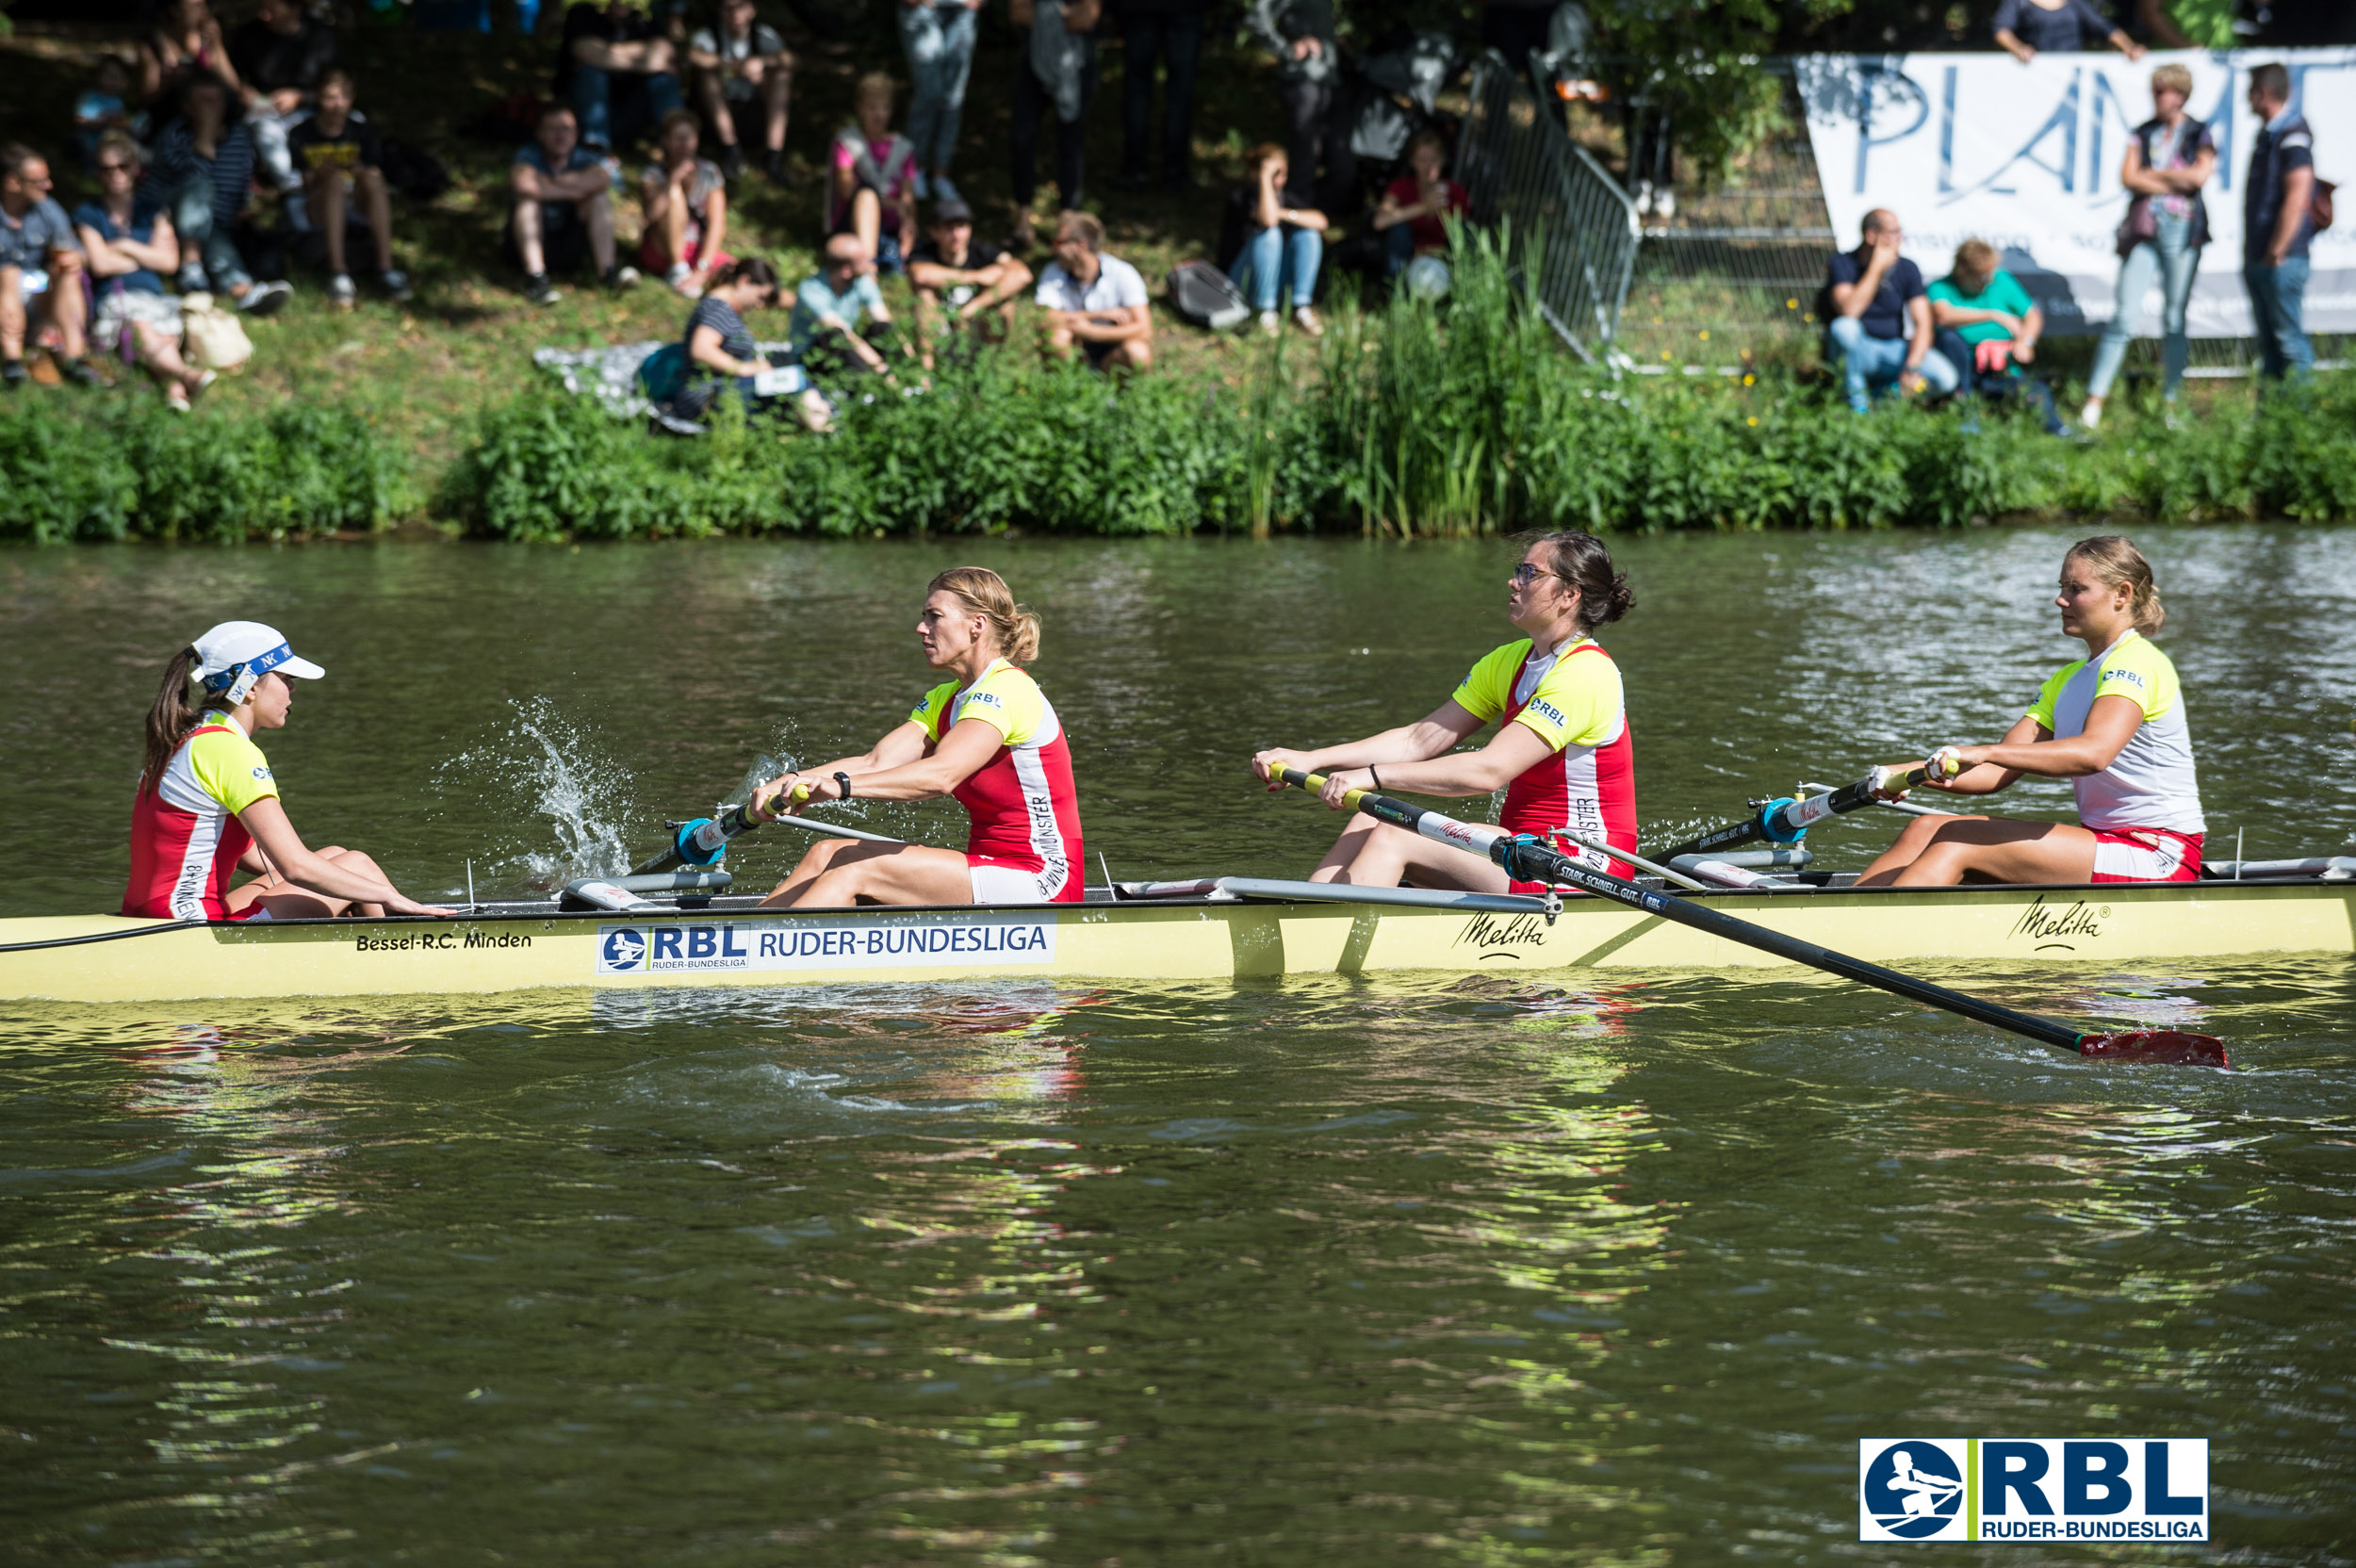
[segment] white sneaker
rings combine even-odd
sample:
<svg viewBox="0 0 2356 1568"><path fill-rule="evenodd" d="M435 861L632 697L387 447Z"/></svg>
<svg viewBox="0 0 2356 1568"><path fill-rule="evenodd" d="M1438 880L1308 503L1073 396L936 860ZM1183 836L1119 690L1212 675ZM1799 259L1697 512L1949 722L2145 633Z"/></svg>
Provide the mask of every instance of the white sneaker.
<svg viewBox="0 0 2356 1568"><path fill-rule="evenodd" d="M954 201L962 199L957 188L945 173L936 173L929 178L934 200L941 201Z"/></svg>
<svg viewBox="0 0 2356 1568"><path fill-rule="evenodd" d="M237 308L240 313L262 317L273 314L284 306L291 297L291 286L284 282L271 281L254 283L237 302Z"/></svg>
<svg viewBox="0 0 2356 1568"><path fill-rule="evenodd" d="M1281 332L1282 318L1277 311L1272 309L1260 312L1258 316L1258 324L1264 334L1273 336Z"/></svg>
<svg viewBox="0 0 2356 1568"><path fill-rule="evenodd" d="M1304 304L1296 307L1291 319L1297 328L1313 337L1321 337L1325 330L1321 321L1310 305Z"/></svg>
<svg viewBox="0 0 2356 1568"><path fill-rule="evenodd" d="M670 266L665 274L667 283L674 290L683 294L689 293L688 281L693 276L693 269L685 262L676 262Z"/></svg>
<svg viewBox="0 0 2356 1568"><path fill-rule="evenodd" d="M924 170L920 167L913 172L913 194L916 200L921 202L934 199L934 191Z"/></svg>
<svg viewBox="0 0 2356 1568"><path fill-rule="evenodd" d="M2102 411L2102 400L2096 399L2089 399L2081 410L2080 422L2085 429L2091 431L2099 429Z"/></svg>
<svg viewBox="0 0 2356 1568"><path fill-rule="evenodd" d="M338 272L329 278L328 294L331 302L337 309L350 310L356 305L356 287L349 274Z"/></svg>

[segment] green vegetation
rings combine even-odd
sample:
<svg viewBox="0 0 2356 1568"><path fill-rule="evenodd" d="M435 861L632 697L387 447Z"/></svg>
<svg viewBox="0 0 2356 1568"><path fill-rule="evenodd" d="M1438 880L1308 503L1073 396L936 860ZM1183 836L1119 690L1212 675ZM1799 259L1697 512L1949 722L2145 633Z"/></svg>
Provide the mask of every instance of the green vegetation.
<svg viewBox="0 0 2356 1568"><path fill-rule="evenodd" d="M1057 531L1117 534L1280 528L1363 529L1412 536L1566 524L1600 529L1944 526L2028 514L2196 520L2262 514L2320 520L2356 518L2356 383L2331 376L2264 402L2219 397L2173 430L2122 407L2098 443L2059 442L2021 416L1887 406L1858 419L1824 387L1792 377L1620 377L1579 364L1520 303L1497 243L1475 235L1459 245L1455 296L1441 306L1397 295L1379 313L1341 305L1315 356L1264 352L1243 385L1188 369L1118 382L1006 351L941 372L929 393L855 405L831 437L731 417L698 440L654 435L547 387L486 404L464 430L458 458L434 479L359 414L331 405L186 419L146 401L27 397L0 417L0 536L12 538L239 537L379 527L420 510L479 535L529 541L756 532Z"/></svg>

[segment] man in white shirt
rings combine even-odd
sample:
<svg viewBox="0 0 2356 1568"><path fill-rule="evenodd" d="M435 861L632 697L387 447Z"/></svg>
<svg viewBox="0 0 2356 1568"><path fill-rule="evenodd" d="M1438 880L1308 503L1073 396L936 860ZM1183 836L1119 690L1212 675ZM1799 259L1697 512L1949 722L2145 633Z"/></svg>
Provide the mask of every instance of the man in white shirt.
<svg viewBox="0 0 2356 1568"><path fill-rule="evenodd" d="M1104 228L1095 217L1083 211L1065 211L1059 220L1053 246L1055 260L1044 269L1034 298L1049 316L1051 351L1068 358L1076 344L1093 368L1104 369L1117 363L1140 371L1151 366L1153 330L1145 281L1132 265L1103 253Z"/></svg>

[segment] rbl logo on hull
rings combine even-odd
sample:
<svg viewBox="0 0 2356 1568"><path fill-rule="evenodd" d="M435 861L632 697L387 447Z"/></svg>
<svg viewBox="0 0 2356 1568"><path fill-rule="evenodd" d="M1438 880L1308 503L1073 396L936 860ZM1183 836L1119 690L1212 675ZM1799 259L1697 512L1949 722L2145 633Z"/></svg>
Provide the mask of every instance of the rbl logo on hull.
<svg viewBox="0 0 2356 1568"><path fill-rule="evenodd" d="M2206 1439L1860 1439L1857 1454L1860 1541L2095 1542L2199 1543L2210 1540L2208 1443Z"/></svg>

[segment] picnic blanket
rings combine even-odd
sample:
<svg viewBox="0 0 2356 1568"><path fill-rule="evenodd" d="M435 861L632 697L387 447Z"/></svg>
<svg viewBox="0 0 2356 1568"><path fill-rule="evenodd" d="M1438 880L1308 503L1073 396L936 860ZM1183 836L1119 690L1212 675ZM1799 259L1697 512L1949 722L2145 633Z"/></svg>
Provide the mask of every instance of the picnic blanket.
<svg viewBox="0 0 2356 1568"><path fill-rule="evenodd" d="M555 375L570 394L593 397L608 414L618 418L667 417L650 402L638 380L638 371L648 357L667 345L662 341L654 340L584 348L543 348L533 351L533 364ZM790 344L761 342L758 347L762 355L790 349Z"/></svg>

